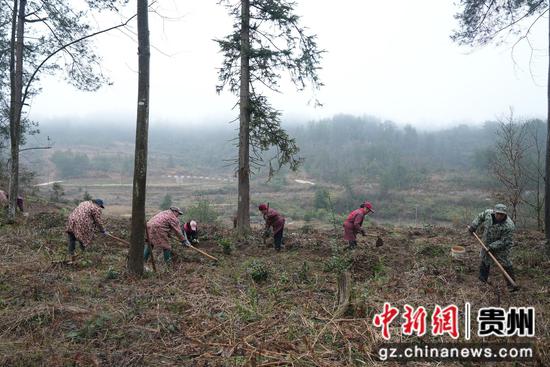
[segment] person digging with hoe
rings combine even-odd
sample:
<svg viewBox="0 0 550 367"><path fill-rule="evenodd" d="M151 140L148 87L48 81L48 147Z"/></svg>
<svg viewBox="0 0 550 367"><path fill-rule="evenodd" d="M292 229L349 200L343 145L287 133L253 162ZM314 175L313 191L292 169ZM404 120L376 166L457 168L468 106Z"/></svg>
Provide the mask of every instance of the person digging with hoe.
<svg viewBox="0 0 550 367"><path fill-rule="evenodd" d="M275 210L271 208L269 208L269 204L260 204L258 208L262 214L265 221L264 239L269 232L269 227L272 227L273 231L274 241L274 246L276 251L280 251L283 241L283 234L285 219L282 215Z"/></svg>
<svg viewBox="0 0 550 367"><path fill-rule="evenodd" d="M175 234L182 244L185 247L190 245L190 243L182 231L178 217L184 214L178 207L170 207L170 209L161 212L152 217L147 223L147 230L149 246L146 246L144 250L144 260L147 261L151 253L151 247L155 248L156 247L162 249L165 262L170 264L172 257L172 250L169 239L172 234Z"/></svg>
<svg viewBox="0 0 550 367"><path fill-rule="evenodd" d="M365 201L359 208L351 212L348 216L343 225L344 229L344 240L348 241L348 245L347 249L351 250L357 247L357 240L356 236L359 232L364 236L366 236L365 230L362 227L364 217L370 213L374 213L374 211L371 202Z"/></svg>
<svg viewBox="0 0 550 367"><path fill-rule="evenodd" d="M68 252L74 262L75 254L76 241L79 242L81 250L84 251L92 242L96 229L100 231L103 235L107 235L108 233L105 229L101 216L104 208L104 203L102 199L95 199L80 203L69 215L66 230L68 237Z"/></svg>
<svg viewBox="0 0 550 367"><path fill-rule="evenodd" d="M510 251L513 244L513 234L515 230L515 226L513 222L507 215L507 209L505 205L501 204L497 204L493 209L488 209L481 213L473 220L468 229L473 236L480 225L484 225L483 241L490 253L494 256L515 283L514 271L512 264L509 258ZM489 255L485 249L482 249L480 254L481 258L481 262L479 270L479 280L487 284L489 275L491 260ZM513 285L508 279L507 281L509 290L513 292L519 289L518 285Z"/></svg>

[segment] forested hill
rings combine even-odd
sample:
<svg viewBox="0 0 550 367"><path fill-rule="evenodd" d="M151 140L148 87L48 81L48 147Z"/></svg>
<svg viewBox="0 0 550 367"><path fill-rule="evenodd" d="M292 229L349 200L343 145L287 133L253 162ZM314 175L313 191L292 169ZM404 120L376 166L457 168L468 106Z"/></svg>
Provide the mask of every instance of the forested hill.
<svg viewBox="0 0 550 367"><path fill-rule="evenodd" d="M444 170L463 171L479 170L485 172L496 138L497 122L487 122L475 126L461 125L435 131L422 131L408 125L403 127L392 122L370 117L356 117L348 115L339 115L332 118L314 122L286 124L289 133L295 137L300 148L300 156L304 158L303 171L307 176L318 180L340 184L345 183L354 178L368 176L383 180L393 180L400 177L404 182L412 183L426 173ZM183 163L198 170L210 169L228 173L233 169L230 163L236 156L235 139L236 133L235 126L222 122L205 126L157 125L152 122L149 143L151 152L166 158L158 164L176 164ZM62 123L49 123L41 126L41 136L50 136L57 150L71 150L76 153L82 145L106 148L122 143L132 146L135 132L131 125L125 126L112 123L80 124L76 122L69 125ZM546 139L544 124L539 120L533 120L534 125L542 142ZM132 154L132 148L125 153Z"/></svg>

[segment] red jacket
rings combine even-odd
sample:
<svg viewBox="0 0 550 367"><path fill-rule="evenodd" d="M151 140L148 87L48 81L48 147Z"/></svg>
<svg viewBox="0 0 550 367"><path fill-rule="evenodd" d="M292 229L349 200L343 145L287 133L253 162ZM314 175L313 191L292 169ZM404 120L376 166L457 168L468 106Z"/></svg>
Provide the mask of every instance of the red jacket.
<svg viewBox="0 0 550 367"><path fill-rule="evenodd" d="M270 227L270 225L273 229L273 233L275 234L279 232L279 231L283 229L285 221L285 218L275 210L270 208L269 208L266 214L263 215L264 219L266 223L266 227Z"/></svg>
<svg viewBox="0 0 550 367"><path fill-rule="evenodd" d="M364 218L366 214L365 209L359 208L350 213L345 221L343 225L344 229L344 240L350 241L352 240L356 240L356 235L361 231L361 227L363 223Z"/></svg>

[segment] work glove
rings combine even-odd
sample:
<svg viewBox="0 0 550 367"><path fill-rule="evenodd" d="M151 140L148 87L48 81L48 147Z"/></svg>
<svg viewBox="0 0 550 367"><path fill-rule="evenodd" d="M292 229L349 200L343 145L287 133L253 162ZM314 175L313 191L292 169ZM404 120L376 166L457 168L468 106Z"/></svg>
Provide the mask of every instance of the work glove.
<svg viewBox="0 0 550 367"><path fill-rule="evenodd" d="M476 229L474 227L470 226L468 226L468 230L471 235L473 235L473 232L474 234Z"/></svg>
<svg viewBox="0 0 550 367"><path fill-rule="evenodd" d="M194 239L193 238L192 243L199 244L199 240L198 239Z"/></svg>
<svg viewBox="0 0 550 367"><path fill-rule="evenodd" d="M106 230L104 229L100 232L105 236L106 236L110 233Z"/></svg>
<svg viewBox="0 0 550 367"><path fill-rule="evenodd" d="M182 244L184 247L188 247L192 244L186 239L184 240L182 240Z"/></svg>

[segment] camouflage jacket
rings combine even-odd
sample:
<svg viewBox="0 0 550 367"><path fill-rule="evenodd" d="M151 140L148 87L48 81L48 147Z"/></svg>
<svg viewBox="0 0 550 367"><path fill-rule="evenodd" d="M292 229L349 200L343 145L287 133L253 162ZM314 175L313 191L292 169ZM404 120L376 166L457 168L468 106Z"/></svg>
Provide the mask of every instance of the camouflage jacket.
<svg viewBox="0 0 550 367"><path fill-rule="evenodd" d="M472 228L476 229L483 224L485 228L483 235L483 239L486 246L495 251L505 251L510 249L513 243L513 233L515 230L515 226L512 220L507 216L505 221L500 223L496 223L495 215L492 209L487 209L476 217L471 224Z"/></svg>

